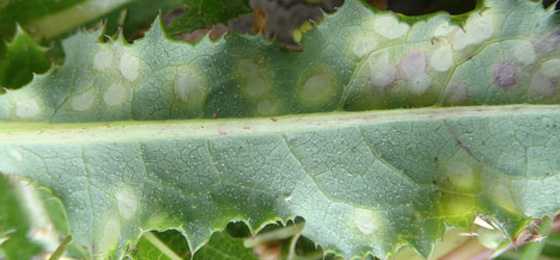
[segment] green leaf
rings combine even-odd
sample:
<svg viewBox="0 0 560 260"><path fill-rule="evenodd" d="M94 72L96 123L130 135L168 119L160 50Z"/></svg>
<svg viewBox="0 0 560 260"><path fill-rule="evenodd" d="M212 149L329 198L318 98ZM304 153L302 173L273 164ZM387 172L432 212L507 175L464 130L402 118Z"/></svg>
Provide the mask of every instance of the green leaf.
<svg viewBox="0 0 560 260"><path fill-rule="evenodd" d="M191 254L187 242L182 234L175 230L169 230L164 232L150 232L144 233L132 252L127 255L133 259L166 259L173 260L190 258Z"/></svg>
<svg viewBox="0 0 560 260"><path fill-rule="evenodd" d="M113 32L119 26L124 26L128 33L133 35L153 21L159 10L166 12L178 7L181 5L182 0L149 1L145 0L121 0L117 1L109 0L49 0L45 1L29 0L10 1L5 5L0 7L0 39L9 36L14 31L16 22L20 24L24 28L35 38L39 40L49 40L68 33L83 25L90 23L98 23L101 19L110 18L110 32ZM119 25L120 19L124 19L123 23Z"/></svg>
<svg viewBox="0 0 560 260"><path fill-rule="evenodd" d="M42 248L38 243L31 241L31 239L26 236L30 228L30 222L22 205L16 194L17 192L13 184L9 181L8 176L0 175L0 255L4 255L7 259L28 259L41 252ZM25 251L21 249L25 247Z"/></svg>
<svg viewBox="0 0 560 260"><path fill-rule="evenodd" d="M27 24L45 17L47 17L53 14L61 12L66 9L86 1L87 0L49 0L43 1L31 0L9 0L0 2L0 40L3 40L13 34L16 30L16 22L20 24Z"/></svg>
<svg viewBox="0 0 560 260"><path fill-rule="evenodd" d="M169 230L162 232L149 232L144 234L140 239L137 245L134 249L128 256L134 259L191 259L191 253L188 247L187 241L183 235L178 230ZM225 232L217 232L212 234L207 244L195 253L193 259L202 260L207 259L211 260L216 259L226 259L255 260L257 259L250 248L244 248L242 239L237 239L232 237Z"/></svg>
<svg viewBox="0 0 560 260"><path fill-rule="evenodd" d="M272 126L269 119L192 122L122 122L94 124L48 124L6 123L0 134L0 172L20 174L50 188L65 203L74 238L98 255L115 250L117 256L139 236L140 230L177 228L186 234L191 248L199 249L213 231L221 229L231 220L245 220L254 231L264 223L300 215L307 221L302 233L324 247L348 257L369 252L381 257L394 253L400 244L409 244L425 256L430 254L433 244L444 231L444 223L467 226L475 213L486 215L511 235L515 235L528 219L554 213L559 207L557 201L549 199L559 192L558 165L540 164L558 157L560 109L556 106L499 106L463 108L437 108L279 118Z"/></svg>
<svg viewBox="0 0 560 260"><path fill-rule="evenodd" d="M10 43L7 44L5 48L0 50L0 87L15 89L27 84L32 79L33 73L45 73L50 67L51 63L46 54L46 49L40 46L25 32L18 26L16 34Z"/></svg>
<svg viewBox="0 0 560 260"><path fill-rule="evenodd" d="M62 203L56 198L52 197L51 192L45 189L37 189L29 183L21 180L16 176L6 175L8 176L0 175L0 255L5 259L15 259L22 260L35 258L39 257L48 258L49 254L53 253L64 237L69 232L68 221L66 217ZM74 244L70 244L68 250L68 255L72 257L85 258L86 254L81 246Z"/></svg>
<svg viewBox="0 0 560 260"><path fill-rule="evenodd" d="M175 35L190 32L196 29L203 28L207 28L210 26L220 23L227 23L228 20L232 19L244 14L252 12L251 8L248 0L215 0L211 1L199 0L185 0L188 7L186 13L177 19L172 21L168 29L170 34Z"/></svg>
<svg viewBox="0 0 560 260"><path fill-rule="evenodd" d="M560 81L560 53L558 26L553 12L544 10L540 4L522 0L487 1L485 10L471 15L465 29L451 25L448 15L438 14L410 26L388 13L375 14L354 1L348 1L337 13L327 16L322 24L306 34L303 40L305 50L301 53L291 52L258 37L234 35L216 43L206 39L194 46L166 39L158 20L144 38L130 46L120 40L104 44L97 43L101 31L79 34L65 41L66 64L47 75L39 77L23 90L0 97L0 120L15 120L65 122L170 119L263 116L341 110L357 110L487 104L558 103L560 96L557 86Z"/></svg>
<svg viewBox="0 0 560 260"><path fill-rule="evenodd" d="M553 215L560 207L555 195L560 193L559 95L560 67L559 25L553 11L546 11L537 3L521 0L487 0L484 8L470 15L463 29L451 24L451 18L443 13L419 18L404 18L388 13L374 12L351 0L302 37L303 53L291 52L259 37L232 35L214 43L206 38L194 45L169 40L157 20L144 38L129 46L122 40L99 44L100 31L78 34L65 41L66 59L64 65L34 79L28 86L0 97L0 173L18 174L52 190L65 206L73 238L96 256L120 258L133 247L144 230L178 229L185 234L190 249L201 250L213 232L222 230L232 220L245 221L254 233L268 223L303 217L306 224L301 234L320 244L325 251L350 258L372 253L381 258L393 255L402 245L408 245L427 258L448 225L468 228L476 215L487 219L510 237L516 236L530 219ZM200 118L270 117L274 118L206 120ZM390 109L394 110L349 113L344 111ZM162 121L191 118L196 120Z"/></svg>
<svg viewBox="0 0 560 260"><path fill-rule="evenodd" d="M14 89L22 86L30 81L34 73L44 73L53 62L58 62L64 55L60 49L58 42L54 43L45 40L52 40L69 33L81 26L93 27L98 24L101 19L106 19L107 23L105 32L113 35L121 26L126 30L126 39L131 39L139 33L144 31L157 15L159 11L168 12L182 5L182 0L151 1L147 0L100 1L94 0L72 0L24 1L19 0L3 2L0 6L0 94L4 93L2 87ZM54 46L50 54L52 61L46 57L46 49L38 44ZM15 31L15 35L6 48L3 42L11 38ZM21 24L32 36L22 30L17 23Z"/></svg>
<svg viewBox="0 0 560 260"><path fill-rule="evenodd" d="M194 259L206 260L221 259L257 260L258 259L254 254L252 248L244 248L242 240L231 237L227 233L223 232L215 232L211 237L208 243L198 251L195 254Z"/></svg>
<svg viewBox="0 0 560 260"><path fill-rule="evenodd" d="M157 1L145 0L133 0L106 14L101 18L106 19L107 23L105 30L105 33L109 35L113 35L121 28L126 39L130 40L140 36L141 33L145 32L156 17L159 12L163 14L169 13L173 10L184 6L186 0L161 0ZM99 22L99 18L90 23L90 27Z"/></svg>

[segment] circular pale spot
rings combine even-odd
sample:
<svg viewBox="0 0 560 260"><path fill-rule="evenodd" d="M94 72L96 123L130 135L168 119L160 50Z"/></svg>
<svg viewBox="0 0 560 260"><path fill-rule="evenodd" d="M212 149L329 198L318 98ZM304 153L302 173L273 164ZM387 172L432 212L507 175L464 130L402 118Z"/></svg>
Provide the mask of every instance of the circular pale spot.
<svg viewBox="0 0 560 260"><path fill-rule="evenodd" d="M489 14L482 15L477 15L467 21L465 31L458 29L454 43L454 50L461 50L469 45L474 44L479 44L490 38L494 33L495 26L494 19L493 15Z"/></svg>
<svg viewBox="0 0 560 260"><path fill-rule="evenodd" d="M448 35L453 31L453 27L448 23L447 22L441 24L435 29L434 34L435 37L444 37Z"/></svg>
<svg viewBox="0 0 560 260"><path fill-rule="evenodd" d="M464 103L467 100L468 96L467 86L465 84L459 83L455 81L451 81L448 87L447 87L442 100L442 104L447 106L460 105Z"/></svg>
<svg viewBox="0 0 560 260"><path fill-rule="evenodd" d="M432 53L431 57L430 58L430 65L435 71L442 72L449 71L447 70L451 69L454 64L453 55L452 50L450 46L446 44L446 45L440 47Z"/></svg>
<svg viewBox="0 0 560 260"><path fill-rule="evenodd" d="M402 37L409 31L409 25L405 23L400 23L395 16L388 15L386 16L381 16L376 18L374 22L374 30L379 34L386 38L390 39L394 39Z"/></svg>
<svg viewBox="0 0 560 260"><path fill-rule="evenodd" d="M378 45L378 42L376 38L370 37L358 37L358 39L353 42L352 45L351 50L354 55L358 58L360 59L365 55L369 53L375 49Z"/></svg>
<svg viewBox="0 0 560 260"><path fill-rule="evenodd" d="M543 63L541 67L541 73L545 76L552 78L560 77L560 59L552 59Z"/></svg>
<svg viewBox="0 0 560 260"><path fill-rule="evenodd" d="M121 58L119 65L120 71L123 76L123 77L129 81L133 81L137 79L139 75L140 71L140 66L138 58L134 55L129 53L125 53Z"/></svg>
<svg viewBox="0 0 560 260"><path fill-rule="evenodd" d="M277 108L276 104L272 101L267 99L262 101L257 104L257 112L262 115L272 115L277 114Z"/></svg>
<svg viewBox="0 0 560 260"><path fill-rule="evenodd" d="M138 205L138 198L135 197L132 193L128 191L123 189L116 193L115 196L117 200L117 204L119 211L121 215L124 219L130 219L136 212Z"/></svg>
<svg viewBox="0 0 560 260"><path fill-rule="evenodd" d="M396 77L396 69L394 65L390 62L388 53L383 53L385 54L373 56L368 60L370 63L370 72L369 79L372 84L382 89L384 89L391 85L395 81Z"/></svg>
<svg viewBox="0 0 560 260"><path fill-rule="evenodd" d="M462 216L472 214L473 210L475 206L475 202L473 198L468 196L456 194L445 194L438 199L440 203L439 205L442 215L447 217L452 216Z"/></svg>
<svg viewBox="0 0 560 260"><path fill-rule="evenodd" d="M94 57L93 63L95 69L101 71L111 66L113 58L113 54L111 50L107 49L103 49L96 53Z"/></svg>
<svg viewBox="0 0 560 260"><path fill-rule="evenodd" d="M255 60L250 58L245 58L247 59L243 59L238 62L237 69L240 74L244 76L248 75L252 75L258 73L259 69L259 66Z"/></svg>
<svg viewBox="0 0 560 260"><path fill-rule="evenodd" d="M21 153L19 151L13 150L12 150L10 154L10 155L18 161L22 161L23 157Z"/></svg>
<svg viewBox="0 0 560 260"><path fill-rule="evenodd" d="M246 76L245 84L242 87L245 93L249 96L255 98L262 97L267 92L268 88L268 87L265 80L261 77L257 75Z"/></svg>
<svg viewBox="0 0 560 260"><path fill-rule="evenodd" d="M119 105L124 102L127 92L126 88L121 85L121 84L117 83L112 85L104 92L103 97L104 100L107 105L111 106L115 106Z"/></svg>
<svg viewBox="0 0 560 260"><path fill-rule="evenodd" d="M241 91L250 98L259 100L263 98L269 91L270 87L269 83L267 79L270 73L254 59L247 58L239 61L237 65L237 70L239 74L239 79Z"/></svg>
<svg viewBox="0 0 560 260"><path fill-rule="evenodd" d="M516 84L516 67L513 66L509 64L503 64L497 65L494 71L494 80L496 85L503 88L507 89Z"/></svg>
<svg viewBox="0 0 560 260"><path fill-rule="evenodd" d="M542 98L548 98L554 96L556 93L556 87L552 81L547 77L539 73L532 78L531 85L531 89L534 93Z"/></svg>
<svg viewBox="0 0 560 260"><path fill-rule="evenodd" d="M413 93L417 95L419 95L423 94L428 90L431 85L432 81L431 77L425 73L423 73L410 80L407 82L408 90Z"/></svg>
<svg viewBox="0 0 560 260"><path fill-rule="evenodd" d="M185 70L180 72L176 77L174 84L174 93L181 101L186 102L199 102L206 97L206 89L197 73L187 70Z"/></svg>
<svg viewBox="0 0 560 260"><path fill-rule="evenodd" d="M121 228L120 223L115 220L110 220L106 222L106 223L98 240L97 250L101 252L107 252L116 248L120 237Z"/></svg>
<svg viewBox="0 0 560 260"><path fill-rule="evenodd" d="M21 118L31 118L36 116L39 114L40 108L36 100L34 99L30 99L26 100L20 101L16 103L16 116L20 117Z"/></svg>
<svg viewBox="0 0 560 260"><path fill-rule="evenodd" d="M453 186L460 190L472 190L475 186L476 177L474 171L470 165L464 162L459 162L455 161L444 167L444 172L449 178L449 180Z"/></svg>
<svg viewBox="0 0 560 260"><path fill-rule="evenodd" d="M333 95L335 90L334 85L330 76L324 73L319 73L311 76L305 81L300 91L299 96L303 101L313 103L311 104L316 104L325 102L330 101L330 99Z"/></svg>
<svg viewBox="0 0 560 260"><path fill-rule="evenodd" d="M74 110L79 111L84 111L88 109L93 105L94 99L94 95L93 90L89 90L89 91L83 93L75 96L72 98L71 105Z"/></svg>
<svg viewBox="0 0 560 260"><path fill-rule="evenodd" d="M354 213L354 223L360 232L365 235L370 235L376 231L379 230L382 224L379 220L379 217L376 217L374 212L370 210L364 209L356 209Z"/></svg>
<svg viewBox="0 0 560 260"><path fill-rule="evenodd" d="M523 41L519 41L519 43L515 48L514 53L515 60L525 65L528 65L533 63L536 59L536 55L535 50L532 43L528 41L522 40Z"/></svg>
<svg viewBox="0 0 560 260"><path fill-rule="evenodd" d="M405 78L409 79L414 78L424 73L426 66L426 57L425 53L415 51L408 54L401 60L400 67L402 73Z"/></svg>
<svg viewBox="0 0 560 260"><path fill-rule="evenodd" d="M496 182L496 185L490 186L488 187L490 196L493 201L503 208L511 212L518 212L517 205L510 189L508 185L501 182Z"/></svg>

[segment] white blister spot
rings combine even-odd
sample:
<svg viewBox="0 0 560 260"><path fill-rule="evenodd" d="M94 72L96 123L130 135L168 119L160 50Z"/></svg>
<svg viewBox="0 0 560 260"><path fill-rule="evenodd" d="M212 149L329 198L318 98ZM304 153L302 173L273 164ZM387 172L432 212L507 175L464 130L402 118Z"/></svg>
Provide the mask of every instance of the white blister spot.
<svg viewBox="0 0 560 260"><path fill-rule="evenodd" d="M448 86L445 92L442 100L442 104L449 106L450 105L460 105L464 103L467 99L468 97L468 89L466 85L462 83L454 81L451 81Z"/></svg>
<svg viewBox="0 0 560 260"><path fill-rule="evenodd" d="M277 114L277 105L272 101L268 99L262 101L257 104L257 112L262 115L266 115L265 116Z"/></svg>
<svg viewBox="0 0 560 260"><path fill-rule="evenodd" d="M444 167L445 173L449 179L449 180L453 186L460 190L469 190L475 187L476 177L474 171L470 165L465 162L457 162L455 161Z"/></svg>
<svg viewBox="0 0 560 260"><path fill-rule="evenodd" d="M444 37L448 35L453 31L453 27L447 22L445 22L436 27L434 34L435 37Z"/></svg>
<svg viewBox="0 0 560 260"><path fill-rule="evenodd" d="M429 64L435 71L442 72L449 71L447 70L451 69L454 64L453 55L451 47L447 44L445 44L434 51L431 55Z"/></svg>
<svg viewBox="0 0 560 260"><path fill-rule="evenodd" d="M549 78L545 76L540 73L537 73L532 79L531 84L531 88L533 92L542 98L548 98L554 96L556 93L556 88L554 84Z"/></svg>
<svg viewBox="0 0 560 260"><path fill-rule="evenodd" d="M113 58L113 54L111 50L107 49L103 49L96 53L96 54L93 61L94 67L96 70L101 71L111 66Z"/></svg>
<svg viewBox="0 0 560 260"><path fill-rule="evenodd" d="M426 64L426 55L421 52L414 51L408 54L401 60L400 67L402 74L405 78L410 79L417 77L425 72Z"/></svg>
<svg viewBox="0 0 560 260"><path fill-rule="evenodd" d="M107 252L116 248L118 242L120 237L121 228L120 223L115 220L111 220L107 221L103 230L103 232L100 239L97 240L99 241L98 248L99 252Z"/></svg>
<svg viewBox="0 0 560 260"><path fill-rule="evenodd" d="M120 70L125 79L132 82L138 78L140 71L140 66L138 58L134 55L130 53L125 53L121 58L119 65Z"/></svg>
<svg viewBox="0 0 560 260"><path fill-rule="evenodd" d="M359 59L360 59L365 55L369 53L375 49L378 45L378 41L376 38L370 37L359 37L354 41L351 46L352 53Z"/></svg>
<svg viewBox="0 0 560 260"><path fill-rule="evenodd" d="M123 189L116 193L115 196L117 200L117 203L119 211L121 215L124 219L129 219L134 216L137 210L138 206L138 198L135 197L133 193L125 189Z"/></svg>
<svg viewBox="0 0 560 260"><path fill-rule="evenodd" d="M417 95L419 95L423 94L428 90L431 85L432 81L431 77L425 73L423 73L408 81L408 90L413 93Z"/></svg>
<svg viewBox="0 0 560 260"><path fill-rule="evenodd" d="M270 84L268 84L265 77L268 73L265 68L253 59L241 59L237 66L237 70L240 76L241 80L241 91L249 97L255 99L260 99L270 92Z"/></svg>
<svg viewBox="0 0 560 260"><path fill-rule="evenodd" d="M16 116L20 117L21 118L30 118L34 117L38 115L40 111L40 107L35 99L30 99L26 100L20 101L16 103Z"/></svg>
<svg viewBox="0 0 560 260"><path fill-rule="evenodd" d="M467 22L467 27L466 25L465 31L459 29L456 35L454 49L457 50L461 50L471 44L479 44L490 38L493 34L495 29L495 25L494 16L491 14L484 14L479 16L475 16Z"/></svg>
<svg viewBox="0 0 560 260"><path fill-rule="evenodd" d="M560 59L552 59L547 61L542 64L541 69L542 74L550 78L553 78L560 77Z"/></svg>
<svg viewBox="0 0 560 260"><path fill-rule="evenodd" d="M14 150L12 151L11 151L10 155L15 159L18 161L22 161L23 157L21 153L18 151Z"/></svg>
<svg viewBox="0 0 560 260"><path fill-rule="evenodd" d="M119 105L124 102L125 98L126 98L127 92L126 88L124 87L119 83L115 83L115 84L110 85L108 89L103 93L103 98L106 104L110 106L115 106Z"/></svg>
<svg viewBox="0 0 560 260"><path fill-rule="evenodd" d="M248 75L245 82L244 89L245 93L251 97L256 98L261 97L266 94L267 90L268 92L268 87L265 80L261 77L259 75L255 74L256 75Z"/></svg>
<svg viewBox="0 0 560 260"><path fill-rule="evenodd" d="M503 208L511 212L518 212L517 205L510 189L507 185L502 182L497 181L495 186L488 187L490 188L489 192L490 196L494 202L495 202Z"/></svg>
<svg viewBox="0 0 560 260"><path fill-rule="evenodd" d="M382 53L384 54L372 56L368 61L370 64L370 73L369 77L370 81L373 85L384 89L391 85L395 81L396 77L396 70L394 65L390 61L388 53Z"/></svg>
<svg viewBox="0 0 560 260"><path fill-rule="evenodd" d="M330 100L330 96L331 98L334 94L334 85L330 76L325 73L318 73L309 77L304 83L299 94L300 97L303 101L312 103L313 104L323 103Z"/></svg>
<svg viewBox="0 0 560 260"><path fill-rule="evenodd" d="M374 212L370 210L357 208L354 212L354 223L360 232L365 235L371 235L376 231L380 229L383 224L380 220L380 217L376 216Z"/></svg>
<svg viewBox="0 0 560 260"><path fill-rule="evenodd" d="M198 74L190 70L186 69L180 72L176 77L174 83L174 93L181 101L186 102L199 102L206 97L206 89L202 82L202 81Z"/></svg>
<svg viewBox="0 0 560 260"><path fill-rule="evenodd" d="M409 30L409 24L399 22L397 18L391 15L385 15L378 17L374 20L374 30L379 34L386 38L391 39L395 39L403 37Z"/></svg>
<svg viewBox="0 0 560 260"><path fill-rule="evenodd" d="M518 45L515 47L514 54L515 60L525 65L529 65L536 61L536 53L532 43L528 41L524 40L520 40Z"/></svg>
<svg viewBox="0 0 560 260"><path fill-rule="evenodd" d="M94 94L92 89L81 94L77 95L72 98L71 105L74 110L79 111L84 111L88 109L93 105L94 99Z"/></svg>

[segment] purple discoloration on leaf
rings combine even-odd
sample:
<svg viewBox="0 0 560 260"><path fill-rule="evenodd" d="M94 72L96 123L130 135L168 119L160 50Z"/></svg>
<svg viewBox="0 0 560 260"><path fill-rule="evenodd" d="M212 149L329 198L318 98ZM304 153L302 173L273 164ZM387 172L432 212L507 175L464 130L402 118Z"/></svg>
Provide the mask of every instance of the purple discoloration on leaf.
<svg viewBox="0 0 560 260"><path fill-rule="evenodd" d="M494 81L497 86L507 89L516 84L516 78L517 70L515 66L508 64L504 63L499 65L494 69Z"/></svg>
<svg viewBox="0 0 560 260"><path fill-rule="evenodd" d="M405 78L410 79L415 77L421 74L425 71L426 67L426 54L421 52L414 51L408 54L403 58L401 62L400 67L402 73Z"/></svg>

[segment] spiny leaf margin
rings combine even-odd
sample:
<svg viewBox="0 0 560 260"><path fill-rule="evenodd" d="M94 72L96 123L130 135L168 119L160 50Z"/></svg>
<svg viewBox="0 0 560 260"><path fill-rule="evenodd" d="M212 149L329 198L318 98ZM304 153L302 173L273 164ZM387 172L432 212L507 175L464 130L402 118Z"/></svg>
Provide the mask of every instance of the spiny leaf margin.
<svg viewBox="0 0 560 260"><path fill-rule="evenodd" d="M56 85L56 83L61 83L60 85L66 86L69 85L61 75L72 75L79 78L99 79L98 73L90 73L96 70L91 68L92 60L94 63L95 59L94 55L81 57L76 53L72 56L70 54L65 65L59 69L53 70L54 77L51 74L44 76L38 78L36 82L21 91L13 92L4 96L7 98L0 97L0 116L5 116L4 119L19 120L28 120L37 121L48 120L57 122L69 121L67 122L76 121L96 121L109 120L140 119L150 120L155 118L158 119L202 117L213 117L213 115L235 117L244 116L254 116L259 114L250 111L258 110L258 103L265 100L260 100L257 102L250 102L246 100L238 101L240 100L228 101L226 98L226 101L221 108L219 104L225 100L223 99L219 99L213 102L216 107L208 109L208 106L204 107L187 107L175 104L168 104L163 106L169 108L167 114L159 115L150 114L143 117L135 117L134 113L129 114L127 109L116 110L122 114L116 113L116 116L104 117L104 115L87 115L81 114L72 118L64 118L67 117L72 117L71 112L61 113L59 118L53 117L40 117L32 118L34 117L27 118L18 116L18 107L20 107L23 114L28 116L29 108L35 109L33 106L29 106L30 102L24 102L22 108L19 102L23 101L30 96L37 96L37 88L41 88L41 86ZM163 66L166 69L171 69L172 71L167 74L163 73L162 77L159 75L153 79L155 81L166 77L168 86L174 87L173 84L185 74L189 76L195 75L193 78L197 79L197 77L213 77L224 81L219 82L217 87L211 90L224 96L233 97L238 98L244 94L231 88L231 86L239 83L239 81L247 81L244 83L248 84L247 78L258 78L262 77L265 82L270 74L272 70L272 74L278 77L278 69L277 68L273 70L267 69L262 70L256 69L253 73L255 74L249 75L235 75L235 73L227 73L227 71L223 71L228 63L214 59L211 59L214 54L225 49L229 51L235 47L237 50L246 51L253 50L252 47L258 46L257 50L260 50L263 54L270 53L276 53L284 57L287 61L278 61L280 68L288 66L282 66L283 62L287 64L291 64L298 59L299 54L287 53L282 49L277 46L258 39L255 39L251 37L239 36L234 35L227 39L213 43L206 39L191 49L197 49L202 52L202 50L210 50L214 49L214 51L208 51L207 55L209 56L202 57L208 66L202 66L197 69L204 70L203 68L214 68L215 73L210 72L209 75L205 75L208 71L201 72L187 65L195 64L193 60L188 61L182 60L176 60L177 63L167 67ZM308 50L309 48L301 55L305 57L300 59L304 60L318 60L328 64L333 61L332 55L323 59L320 54L323 52L334 51L331 53L338 53L336 48L330 45L336 45L337 42L342 46L347 46L347 44L342 41L335 41L331 43L320 36L331 34L345 24L339 25L340 27L336 27L337 22L336 17L341 18L342 17L343 10L347 10L346 15L358 13L359 14L364 15L363 10L357 8L357 6L350 4L350 7L345 7L348 9L340 9L341 12L331 16L327 17L323 24L308 34L304 40L304 45L307 44L311 46L320 46L322 47L315 50ZM367 56L367 61L371 61L370 57L374 57L376 51L372 50L371 55L367 53L357 55L354 49L354 45L350 45L350 49L345 51L342 60L346 62L339 63L333 62L337 64L342 64L342 67L336 67L336 69L343 68L341 69L355 68L352 66L357 66L357 69L348 71L341 70L343 71L338 76L334 75L341 78L330 78L325 81L333 80L340 83L347 82L352 82L349 84L340 84L348 87L345 90L337 90L343 94L338 96L344 96L344 91L350 93L346 96L352 96L352 91L356 89L360 90L361 86L364 86L363 82L355 82L359 80L358 75L364 71L367 71L367 63L365 59ZM112 53L120 53L121 50L130 51L141 51L146 45L153 44L157 46L166 46L169 48L160 48L164 50L171 49L177 50L181 48L187 48L186 45L178 43L172 43L166 38L157 23L152 32L148 35L147 35L145 40L142 40L131 46L129 46L119 40L116 43L107 45L96 45L92 48L113 48L116 50ZM85 85L80 90L78 85L75 90L64 89L60 90L55 90L59 92L50 93L60 99L51 99L47 101L52 103L54 110L59 110L64 112L64 102L60 101L64 99L70 101L79 95L70 95L71 90L76 92L83 91L81 94L87 93L89 90L98 91L98 97L102 97L101 91L97 88L101 87L113 78L121 77L120 78L119 82L126 82L127 76L119 70L121 68L115 68L117 69L100 74L108 77L104 80L102 75L99 83L93 83L95 84L100 84L95 86L89 86L89 81L80 82ZM352 110L352 107L348 105L347 101L352 99L339 98L347 102L337 101L327 101L326 103L316 104L302 104L301 100L297 100L298 96L294 97L295 94L289 93L275 93L272 94L276 99L282 99L278 97L283 97L288 99L293 98L292 103L282 111L277 114L314 112L319 111L326 111L344 108ZM322 64L318 67L311 66L311 68L305 67L308 65L301 65L301 67L295 67L293 71L284 71L282 75L294 76L288 79L279 83L275 83L282 88L292 86L290 90L295 93L303 87L307 81L318 75L332 75L328 72L335 71L339 71L332 68L326 68L320 66L329 66ZM517 95L511 95L505 100L493 100L490 98L474 100L470 104L487 103L498 104L503 103L532 102L538 103L540 102L549 103L547 102L556 103L557 102L555 97L547 97L550 99L542 101L542 97L539 99L532 100L531 96L523 95L520 97ZM546 43L550 43L551 39L554 40L554 32L550 33L550 27L546 27L551 25L546 25L542 31L536 30L534 33L531 29L532 34L529 36L537 38L534 42ZM91 46L95 39L99 38L100 32L96 33L93 33L86 37L82 34L82 38L76 37L66 43L70 44L74 41L75 46ZM465 52L460 54L460 58L466 61L477 60L466 54L476 54L485 51L486 48L492 45L482 44L473 46L469 46ZM409 103L413 99L404 97L404 101L398 99L396 103L383 104L384 108L398 107L403 106L423 106L429 103ZM266 64L266 62L259 63L250 60L246 62L242 60L234 60L234 64L249 66L249 70L254 69L255 65L259 65ZM555 58L554 54L557 47L552 41L551 50L540 52L538 53L539 57L548 56L552 56L551 61ZM513 216L514 222L510 219L509 223L512 223L509 228L504 224L507 229L514 231L518 229L521 221L518 216ZM416 245L416 248L426 256L429 252L430 245ZM375 248L373 251L380 255L386 254L395 249L381 248ZM443 19L439 21L449 21L445 17L440 15L429 21L438 21L438 19ZM113 62L118 63L122 62L124 55L120 57L115 57ZM172 72L176 65L178 68L185 69L179 72ZM244 43L249 43L250 47L244 48L238 48ZM107 113L111 113L115 111L115 109L105 108ZM503 3L508 3L513 4L521 1L515 1L503 1ZM171 93L170 97L173 97L173 88L169 89L167 94ZM237 43L229 46L231 49L223 46L227 46L228 42ZM522 7L535 7L536 5L527 4ZM157 64L160 60L156 59L151 61L153 64ZM480 90L473 91L475 98L478 94ZM423 37L425 38L420 38L421 40L428 41L430 37ZM314 78L320 81L324 79L324 77ZM352 38L350 37L343 37L349 35L344 35L341 39ZM332 249L337 252L343 252L339 249ZM226 91L231 91L232 95L228 95ZM358 58L359 55L366 55L362 58ZM221 63L218 65L211 64L215 62ZM358 94L357 97L362 97L364 94ZM360 108L363 109L371 109L371 107ZM362 253L368 251L366 250L358 251ZM150 51L142 50L146 53L150 53ZM244 99L250 99L250 97L245 96ZM389 100L390 96L383 96ZM373 21L369 20L366 24L373 25L368 23ZM100 107L102 108L103 103L99 103ZM174 108L175 110L175 114L171 113ZM539 36L542 32L545 36ZM427 239L427 241L433 241L433 239ZM175 96L176 99L182 99L179 97ZM348 10L352 10L355 12L348 12ZM34 84L37 87L30 87ZM229 109L229 111L220 111L223 110ZM534 68L539 68L536 64ZM63 74L65 69L67 74ZM303 76L299 75L303 71ZM367 34L364 38L368 39ZM457 224L466 224L464 223L454 223ZM495 3L492 0L488 2ZM254 56L256 54L252 53L250 54ZM478 56L483 56L482 54L478 54ZM110 86L106 90L107 92L110 88ZM367 216L370 213L365 212ZM79 69L86 68L82 71ZM186 111L188 113L180 113ZM503 167L509 168L507 165ZM347 256L351 256L350 252ZM60 72L60 75L55 74ZM153 110L148 112L153 113ZM385 46L381 44L380 47ZM226 93L219 93L221 91ZM245 93L245 95L251 95L249 94ZM103 100L107 103L109 101ZM419 21L418 24L422 24ZM356 65L356 59L358 65ZM153 82L147 85L153 84ZM138 104L139 107L142 104ZM273 113L272 115L278 115ZM508 215L505 212L504 215ZM238 74L241 72L237 71ZM346 255L347 252L343 253Z"/></svg>

